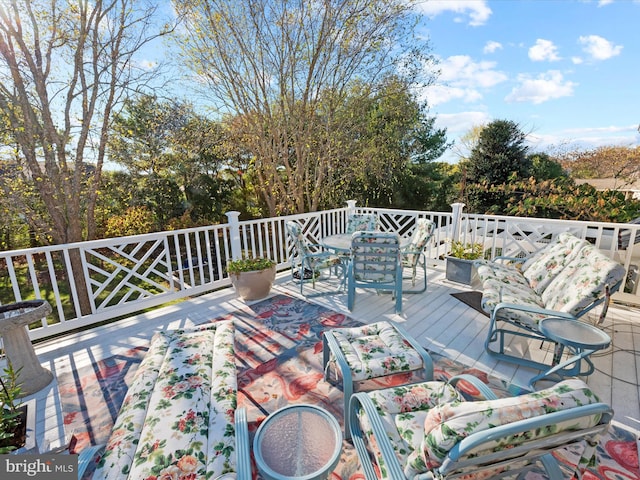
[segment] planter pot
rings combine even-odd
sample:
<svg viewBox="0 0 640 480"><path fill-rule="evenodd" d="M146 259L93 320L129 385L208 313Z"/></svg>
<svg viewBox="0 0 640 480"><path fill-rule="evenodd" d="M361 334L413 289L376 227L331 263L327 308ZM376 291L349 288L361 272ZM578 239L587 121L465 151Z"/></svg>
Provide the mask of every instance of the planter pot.
<svg viewBox="0 0 640 480"><path fill-rule="evenodd" d="M249 301L262 299L268 296L275 279L276 270L275 266L270 268L258 271L242 272L230 275L231 281L238 295L243 299Z"/></svg>
<svg viewBox="0 0 640 480"><path fill-rule="evenodd" d="M476 271L474 265L475 260L469 260L446 256L446 279L450 281L467 285L472 285L474 279L476 275Z"/></svg>
<svg viewBox="0 0 640 480"><path fill-rule="evenodd" d="M10 452L13 455L39 453L36 441L36 399L30 399L29 401L23 402L19 408L21 421L25 429L25 433L24 444L20 447Z"/></svg>

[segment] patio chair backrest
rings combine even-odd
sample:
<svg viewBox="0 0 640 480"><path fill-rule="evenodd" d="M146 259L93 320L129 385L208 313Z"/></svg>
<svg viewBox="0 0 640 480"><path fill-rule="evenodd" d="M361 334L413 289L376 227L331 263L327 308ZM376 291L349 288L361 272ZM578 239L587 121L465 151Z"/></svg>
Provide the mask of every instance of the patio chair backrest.
<svg viewBox="0 0 640 480"><path fill-rule="evenodd" d="M375 231L377 228L377 216L374 214L350 214L347 220L346 233L351 234L357 231Z"/></svg>
<svg viewBox="0 0 640 480"><path fill-rule="evenodd" d="M308 246L307 241L302 232L301 226L296 222L292 221L288 221L286 224L286 228L289 235L291 236L296 254L302 256L309 254L310 250Z"/></svg>
<svg viewBox="0 0 640 480"><path fill-rule="evenodd" d="M416 219L416 225L409 244L405 250L408 265L415 265L419 259L419 255L423 250L435 231L435 222L425 218Z"/></svg>
<svg viewBox="0 0 640 480"><path fill-rule="evenodd" d="M352 265L354 278L359 282L389 284L396 282L399 271L401 279L400 244L399 234L365 231L358 231L353 233L351 247Z"/></svg>

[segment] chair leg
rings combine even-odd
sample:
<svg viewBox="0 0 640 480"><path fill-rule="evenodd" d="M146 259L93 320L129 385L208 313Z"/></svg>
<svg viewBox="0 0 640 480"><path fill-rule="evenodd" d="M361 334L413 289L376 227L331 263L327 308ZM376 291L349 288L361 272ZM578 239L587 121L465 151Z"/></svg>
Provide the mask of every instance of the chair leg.
<svg viewBox="0 0 640 480"><path fill-rule="evenodd" d="M353 385L353 379L351 370L335 336L334 337L331 331L323 333L323 362L324 376L327 381L329 376L327 367L331 353L334 356L336 364L339 370L342 381L344 412L343 418L344 420L344 438L348 441L351 437L349 426L349 402L354 390Z"/></svg>
<svg viewBox="0 0 640 480"><path fill-rule="evenodd" d="M395 299L395 314L401 314L402 312L402 270L400 267L396 276Z"/></svg>
<svg viewBox="0 0 640 480"><path fill-rule="evenodd" d="M426 257L422 254L416 265L412 267L412 278L411 276L412 284L412 288L407 290L403 290L403 293L410 294L415 294L424 293L427 289L427 280ZM415 287L417 272L417 265L420 264L422 268L423 274L423 286L416 289Z"/></svg>
<svg viewBox="0 0 640 480"><path fill-rule="evenodd" d="M329 380L328 375L328 369L327 367L329 362L330 354L330 349L328 344L327 337L333 334L330 332L324 332L322 336L323 346L323 358L322 369L324 373L324 380L327 381Z"/></svg>
<svg viewBox="0 0 640 480"><path fill-rule="evenodd" d="M347 287L347 306L349 311L352 311L354 306L355 294L355 288L353 284L349 280Z"/></svg>
<svg viewBox="0 0 640 480"><path fill-rule="evenodd" d="M349 405L351 397L353 394L353 384L352 377L350 369L347 368L346 371L341 371L342 377L343 386L344 422L344 436L345 440L351 440L351 432L349 427L350 423L350 412Z"/></svg>

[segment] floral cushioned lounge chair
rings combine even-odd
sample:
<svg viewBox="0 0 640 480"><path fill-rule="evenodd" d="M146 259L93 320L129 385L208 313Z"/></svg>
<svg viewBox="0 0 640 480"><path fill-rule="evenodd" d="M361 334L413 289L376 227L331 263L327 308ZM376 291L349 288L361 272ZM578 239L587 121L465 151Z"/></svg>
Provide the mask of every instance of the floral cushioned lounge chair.
<svg viewBox="0 0 640 480"><path fill-rule="evenodd" d="M540 461L550 479L559 480L565 478L551 451L573 445L581 456L574 470L582 473L594 455L599 435L607 429L613 414L609 406L602 404L581 379L568 379L547 389L516 397L498 399L487 386L474 377L462 375L447 382L426 382L353 395L351 401L350 427L353 441L367 479L386 478L395 480L449 478L497 478L514 475L536 461ZM488 400L480 401L465 401L460 388L464 382L479 390Z"/></svg>
<svg viewBox="0 0 640 480"><path fill-rule="evenodd" d="M517 335L544 341L548 340L538 329L538 324L543 318L554 317L575 321L598 305L603 304L601 322L606 312L611 294L618 290L625 275L625 270L623 266L607 257L591 244L564 231L542 249L525 258L498 257L492 261L480 260L475 263L482 286L482 307L491 317L485 348L489 353L501 359L539 369L549 367L532 360L508 354L504 351L505 335Z"/></svg>
<svg viewBox="0 0 640 480"><path fill-rule="evenodd" d="M160 478L215 478L228 473L236 473L238 480L247 480L251 477L247 424L245 409L236 409L237 382L234 349L234 326L232 321L222 321L192 329L155 333L146 356L136 372L114 425L105 451L92 478L106 480Z"/></svg>

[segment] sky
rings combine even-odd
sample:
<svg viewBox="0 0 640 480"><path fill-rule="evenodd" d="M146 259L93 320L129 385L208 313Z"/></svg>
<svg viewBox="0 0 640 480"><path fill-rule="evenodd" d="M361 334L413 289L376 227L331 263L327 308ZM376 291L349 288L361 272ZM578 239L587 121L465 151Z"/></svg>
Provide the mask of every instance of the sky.
<svg viewBox="0 0 640 480"><path fill-rule="evenodd" d="M464 151L458 139L473 127L498 119L515 121L528 136L531 151L552 152L569 148L589 149L612 145L638 146L640 138L640 0L430 0L420 4L419 10L426 17L418 33L427 37L441 73L435 84L422 93L430 107L430 115L436 116L436 127L446 127L448 139L456 143L453 150L445 155L444 160L455 162Z"/></svg>

